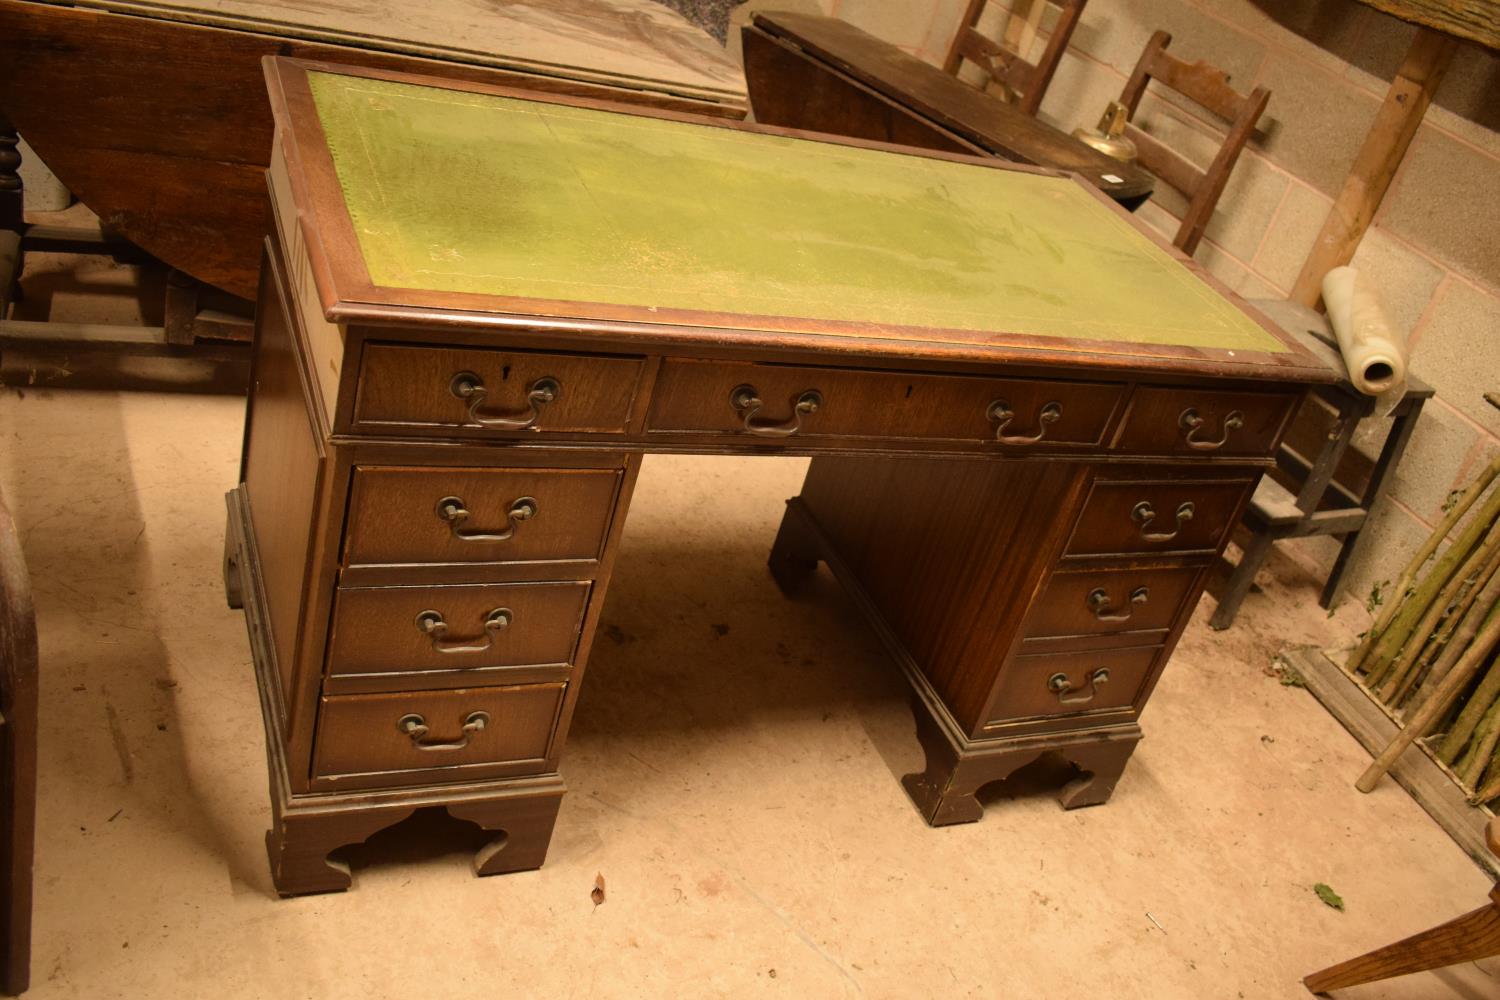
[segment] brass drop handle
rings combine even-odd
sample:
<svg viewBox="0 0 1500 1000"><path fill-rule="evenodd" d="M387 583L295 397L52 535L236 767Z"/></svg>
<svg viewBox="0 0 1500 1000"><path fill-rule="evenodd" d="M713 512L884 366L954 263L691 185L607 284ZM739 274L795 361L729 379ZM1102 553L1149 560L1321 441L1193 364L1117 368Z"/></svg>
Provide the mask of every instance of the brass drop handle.
<svg viewBox="0 0 1500 1000"><path fill-rule="evenodd" d="M1223 447L1227 442L1232 432L1241 428L1244 424L1244 415L1240 410L1234 410L1225 415L1221 423L1221 437L1216 441L1202 440L1196 436L1207 421L1193 408L1189 408L1180 413L1179 426L1186 431L1186 442L1190 448L1201 451L1212 451Z"/></svg>
<svg viewBox="0 0 1500 1000"><path fill-rule="evenodd" d="M513 536L518 523L533 518L539 511L538 501L532 497L520 497L513 501L507 512L507 525L503 530L493 532L476 529L465 529L461 526L472 516L463 499L456 496L448 496L439 500L436 507L436 516L447 523L454 539L467 542L500 542L508 540Z"/></svg>
<svg viewBox="0 0 1500 1000"><path fill-rule="evenodd" d="M1086 684L1074 688L1065 673L1059 672L1050 676L1047 682L1049 690L1055 693L1060 704L1083 704L1091 702L1098 693L1098 689L1109 680L1110 673L1108 667L1100 667L1085 676Z"/></svg>
<svg viewBox="0 0 1500 1000"><path fill-rule="evenodd" d="M490 721L490 716L485 711L475 711L468 714L463 723L460 740L450 742L426 742L422 739L430 731L422 715L413 713L402 716L397 722L397 729L408 736L416 749L423 751L441 751L458 750L466 748L474 736L485 728Z"/></svg>
<svg viewBox="0 0 1500 1000"><path fill-rule="evenodd" d="M456 654L486 651L493 645L495 634L509 627L513 619L513 612L507 608L495 608L484 618L482 643L466 639L448 639L450 627L441 613L435 610L425 610L416 615L415 624L419 631L430 637L432 649L436 652L444 654Z"/></svg>
<svg viewBox="0 0 1500 1000"><path fill-rule="evenodd" d="M730 404L742 419L745 430L758 435L770 437L789 437L798 433L802 428L803 417L813 415L824 404L822 395L817 389L808 389L794 398L792 417L787 421L779 423L757 420L756 416L764 404L757 389L748 383L734 387L730 394Z"/></svg>
<svg viewBox="0 0 1500 1000"><path fill-rule="evenodd" d="M468 401L467 424L491 428L516 430L532 428L540 417L542 407L554 401L561 392L560 381L548 375L532 382L527 391L527 410L522 415L486 414L480 412L490 392L478 374L464 370L454 375L450 381L449 390L457 399Z"/></svg>
<svg viewBox="0 0 1500 1000"><path fill-rule="evenodd" d="M1134 607L1127 607L1123 614L1111 612L1109 596L1104 588L1097 588L1088 594L1087 603L1099 622L1125 622L1131 619ZM1130 605L1144 605L1149 599L1149 588L1142 586L1134 589L1129 596Z"/></svg>
<svg viewBox="0 0 1500 1000"><path fill-rule="evenodd" d="M1193 518L1195 511L1195 504L1190 501L1183 502L1176 510L1176 526L1171 532L1152 532L1147 529L1156 516L1154 506L1148 501L1141 501L1134 506L1131 513L1132 519L1139 524L1141 536L1146 541L1155 543L1170 541L1176 537L1187 522Z"/></svg>
<svg viewBox="0 0 1500 1000"><path fill-rule="evenodd" d="M1015 417L1015 412L1005 400L995 400L988 407L987 418L998 423L995 430L995 441L1003 444L1026 445L1037 443L1044 438L1050 425L1059 421L1062 417L1062 409L1059 402L1049 402L1042 407L1036 419L1038 429L1034 435L1007 435L1003 432Z"/></svg>

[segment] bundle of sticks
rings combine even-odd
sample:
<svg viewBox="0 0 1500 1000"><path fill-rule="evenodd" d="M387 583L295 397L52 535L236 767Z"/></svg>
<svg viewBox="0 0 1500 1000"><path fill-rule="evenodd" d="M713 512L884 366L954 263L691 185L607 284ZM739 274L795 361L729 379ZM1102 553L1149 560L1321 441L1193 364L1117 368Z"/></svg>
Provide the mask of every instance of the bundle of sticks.
<svg viewBox="0 0 1500 1000"><path fill-rule="evenodd" d="M1500 463L1497 456L1457 498L1390 591L1373 624L1345 666L1403 725L1400 733L1355 784L1368 793L1410 743L1423 738L1434 755L1449 768L1477 804L1500 798L1500 615Z"/></svg>

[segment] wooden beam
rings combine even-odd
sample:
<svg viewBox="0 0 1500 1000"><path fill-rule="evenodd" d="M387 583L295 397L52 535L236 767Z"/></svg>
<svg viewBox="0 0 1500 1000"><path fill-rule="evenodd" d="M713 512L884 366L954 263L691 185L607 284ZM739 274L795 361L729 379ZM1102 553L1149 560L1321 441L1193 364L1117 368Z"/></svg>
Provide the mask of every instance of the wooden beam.
<svg viewBox="0 0 1500 1000"><path fill-rule="evenodd" d="M1479 43L1495 50L1500 50L1500 3L1495 0L1360 0L1361 3L1406 21Z"/></svg>
<svg viewBox="0 0 1500 1000"><path fill-rule="evenodd" d="M1292 290L1290 300L1314 308L1320 299L1322 278L1330 269L1349 263L1381 203L1458 45L1454 39L1430 28L1420 28L1413 41L1333 206Z"/></svg>

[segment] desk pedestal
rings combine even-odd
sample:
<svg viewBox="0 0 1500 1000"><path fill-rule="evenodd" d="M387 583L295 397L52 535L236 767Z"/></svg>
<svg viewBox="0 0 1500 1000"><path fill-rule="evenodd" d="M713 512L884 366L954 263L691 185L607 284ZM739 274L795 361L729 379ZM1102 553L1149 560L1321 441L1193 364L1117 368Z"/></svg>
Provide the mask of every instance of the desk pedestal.
<svg viewBox="0 0 1500 1000"><path fill-rule="evenodd" d="M651 451L814 456L800 495L791 500L769 558L774 579L789 592L822 562L832 570L910 682L927 768L903 780L922 817L936 826L980 819L979 789L1050 753L1073 766L1060 795L1068 809L1107 801L1141 733L1137 720L1297 400L1294 393L1245 381L1200 385L1115 370L1082 375L1039 368L887 370L842 358L786 359L645 351L599 341L580 352L549 341L507 345L504 332L458 332L422 318L334 328L308 305L307 259L284 257L281 237L267 244L240 486L230 493L225 575L231 604L244 607L265 717L274 824L267 841L275 885L283 895L344 890L352 878L330 853L432 806L492 833L473 866L482 875L540 867L565 788L559 767L643 454Z"/></svg>

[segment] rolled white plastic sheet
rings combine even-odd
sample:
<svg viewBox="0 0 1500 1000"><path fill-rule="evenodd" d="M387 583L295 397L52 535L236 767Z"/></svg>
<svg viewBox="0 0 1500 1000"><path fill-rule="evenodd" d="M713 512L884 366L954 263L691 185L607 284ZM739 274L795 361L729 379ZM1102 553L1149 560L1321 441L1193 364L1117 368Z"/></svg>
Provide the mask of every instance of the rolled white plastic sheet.
<svg viewBox="0 0 1500 1000"><path fill-rule="evenodd" d="M1323 297L1329 320L1346 364L1351 382L1360 392L1384 398L1392 407L1403 395L1408 363L1408 353L1405 333L1394 328L1369 283L1354 267L1342 266L1329 270L1322 282Z"/></svg>

